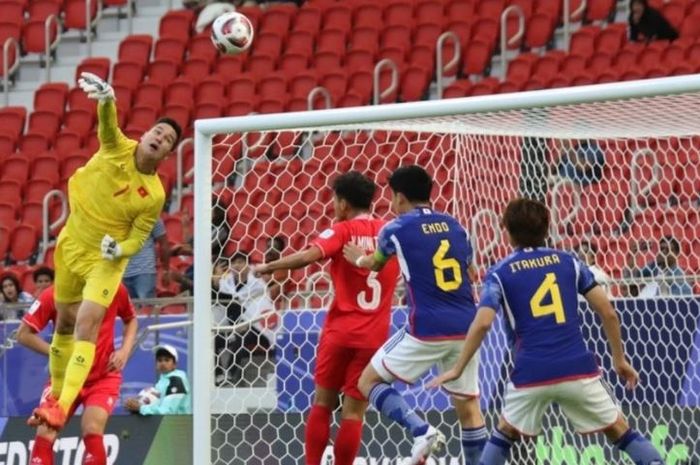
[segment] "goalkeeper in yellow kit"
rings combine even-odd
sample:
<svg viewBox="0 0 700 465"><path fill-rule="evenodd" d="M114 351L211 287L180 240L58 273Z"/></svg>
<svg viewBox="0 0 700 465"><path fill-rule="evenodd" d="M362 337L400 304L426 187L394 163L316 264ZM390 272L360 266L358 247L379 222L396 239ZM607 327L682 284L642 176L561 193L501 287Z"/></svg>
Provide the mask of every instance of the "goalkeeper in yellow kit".
<svg viewBox="0 0 700 465"><path fill-rule="evenodd" d="M59 235L55 255L55 298L57 309L56 326L50 349L49 366L51 377L52 395L35 410L28 422L32 427L43 423L54 429L61 429L66 421L66 414L82 388L93 363L97 334L106 310L116 293L129 257L137 253L151 232L164 204L165 192L156 171L159 164L176 146L182 130L176 122L167 118L161 119L137 141L129 139L118 128L114 92L111 86L93 74L82 72L79 84L89 97L98 100L98 133L100 148L88 162L71 176L68 185L70 212L66 225Z"/></svg>

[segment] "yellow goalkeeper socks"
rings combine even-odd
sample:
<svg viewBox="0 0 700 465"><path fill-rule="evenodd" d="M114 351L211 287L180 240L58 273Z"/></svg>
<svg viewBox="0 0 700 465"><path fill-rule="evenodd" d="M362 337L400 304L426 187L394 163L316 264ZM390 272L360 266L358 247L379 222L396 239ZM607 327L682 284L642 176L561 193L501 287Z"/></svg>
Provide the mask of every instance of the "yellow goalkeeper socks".
<svg viewBox="0 0 700 465"><path fill-rule="evenodd" d="M62 391L59 400L59 404L64 411L68 411L77 397L84 384L91 369L95 355L95 344L88 341L75 341L74 348L68 364L66 368Z"/></svg>
<svg viewBox="0 0 700 465"><path fill-rule="evenodd" d="M54 333L50 347L49 358L49 367L51 382L52 393L55 398L59 398L62 390L66 368L74 347L74 338L73 334L64 334Z"/></svg>

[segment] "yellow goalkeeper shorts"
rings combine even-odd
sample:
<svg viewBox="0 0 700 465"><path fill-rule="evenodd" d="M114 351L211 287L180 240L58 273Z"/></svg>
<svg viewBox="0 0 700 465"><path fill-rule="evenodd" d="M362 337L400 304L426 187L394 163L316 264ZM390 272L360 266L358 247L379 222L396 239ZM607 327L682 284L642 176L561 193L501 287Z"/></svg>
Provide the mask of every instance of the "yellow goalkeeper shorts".
<svg viewBox="0 0 700 465"><path fill-rule="evenodd" d="M56 302L65 303L74 303L83 300L88 300L106 307L110 305L115 295L128 262L128 257L112 261L102 258L98 243L95 248L87 248L71 237L65 228L59 233L54 259L55 268L54 297Z"/></svg>

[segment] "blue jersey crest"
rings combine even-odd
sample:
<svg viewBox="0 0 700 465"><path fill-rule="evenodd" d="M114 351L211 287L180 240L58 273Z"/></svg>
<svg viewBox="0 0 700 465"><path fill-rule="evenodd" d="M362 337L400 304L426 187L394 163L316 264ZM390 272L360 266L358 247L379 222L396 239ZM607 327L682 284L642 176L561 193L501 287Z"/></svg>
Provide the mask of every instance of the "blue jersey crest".
<svg viewBox="0 0 700 465"><path fill-rule="evenodd" d="M410 334L422 339L445 339L463 337L468 330L476 311L468 269L472 259L472 250L467 232L452 216L424 207L420 207L402 215L385 226L380 233L377 254L382 259L396 254L407 286L407 297L410 308Z"/></svg>

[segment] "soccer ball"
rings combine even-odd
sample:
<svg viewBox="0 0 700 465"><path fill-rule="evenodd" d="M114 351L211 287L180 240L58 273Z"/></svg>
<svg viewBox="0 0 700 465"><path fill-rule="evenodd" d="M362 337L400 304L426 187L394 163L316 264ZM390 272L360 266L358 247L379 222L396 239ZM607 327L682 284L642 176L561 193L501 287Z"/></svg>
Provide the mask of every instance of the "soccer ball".
<svg viewBox="0 0 700 465"><path fill-rule="evenodd" d="M221 53L232 54L238 54L247 50L253 42L254 32L253 26L247 17L242 14L235 12L229 12L218 17L213 23L211 37L213 44Z"/></svg>
<svg viewBox="0 0 700 465"><path fill-rule="evenodd" d="M159 403L160 399L160 392L152 386L143 389L138 393L137 397L141 405L146 405L155 404Z"/></svg>

